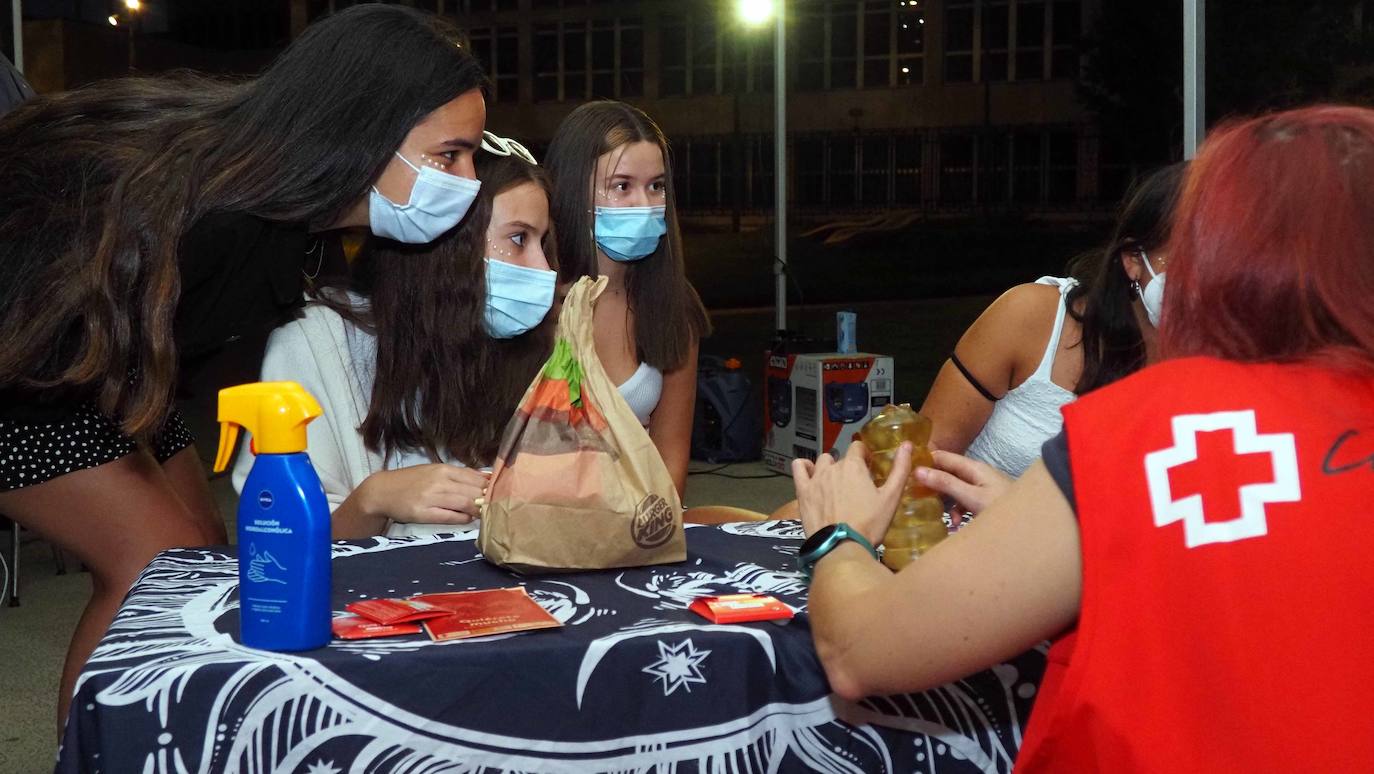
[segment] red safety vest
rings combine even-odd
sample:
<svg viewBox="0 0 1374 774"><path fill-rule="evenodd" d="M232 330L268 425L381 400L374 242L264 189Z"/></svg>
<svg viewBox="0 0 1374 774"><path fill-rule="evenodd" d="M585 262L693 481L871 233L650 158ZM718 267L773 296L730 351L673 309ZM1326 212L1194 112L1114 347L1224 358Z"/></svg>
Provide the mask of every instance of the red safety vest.
<svg viewBox="0 0 1374 774"><path fill-rule="evenodd" d="M1374 772L1374 520L1374 379L1307 365L1250 365L1196 358L1162 363L1063 408L1083 556L1083 590L1078 628L1055 643L1017 765L1020 772Z"/></svg>

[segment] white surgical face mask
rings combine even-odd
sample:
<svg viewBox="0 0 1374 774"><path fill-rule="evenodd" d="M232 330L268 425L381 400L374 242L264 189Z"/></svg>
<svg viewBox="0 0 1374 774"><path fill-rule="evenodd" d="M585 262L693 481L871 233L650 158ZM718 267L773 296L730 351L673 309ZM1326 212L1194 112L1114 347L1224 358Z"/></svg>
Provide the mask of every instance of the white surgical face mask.
<svg viewBox="0 0 1374 774"><path fill-rule="evenodd" d="M1150 323L1153 327L1158 328L1160 323L1165 285L1165 272L1156 273L1153 269L1148 255L1142 250L1140 254L1143 263L1153 279L1142 290L1137 283L1137 291L1140 297Z"/></svg>
<svg viewBox="0 0 1374 774"><path fill-rule="evenodd" d="M430 167L419 168L396 152L396 157L418 173L406 204L401 205L388 200L374 185L369 198L369 217L371 232L378 236L409 244L425 244L433 241L458 224L466 215L480 188L480 182L474 179L455 176Z"/></svg>

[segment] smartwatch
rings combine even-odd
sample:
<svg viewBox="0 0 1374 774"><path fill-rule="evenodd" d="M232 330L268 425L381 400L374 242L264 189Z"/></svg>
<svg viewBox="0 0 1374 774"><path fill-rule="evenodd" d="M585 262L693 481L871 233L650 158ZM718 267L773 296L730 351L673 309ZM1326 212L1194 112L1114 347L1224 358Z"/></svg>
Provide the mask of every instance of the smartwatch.
<svg viewBox="0 0 1374 774"><path fill-rule="evenodd" d="M871 543L856 530L844 522L823 527L811 535L801 546L798 553L798 566L809 584L812 578L815 564L845 540L856 541L876 559L880 558L877 551Z"/></svg>

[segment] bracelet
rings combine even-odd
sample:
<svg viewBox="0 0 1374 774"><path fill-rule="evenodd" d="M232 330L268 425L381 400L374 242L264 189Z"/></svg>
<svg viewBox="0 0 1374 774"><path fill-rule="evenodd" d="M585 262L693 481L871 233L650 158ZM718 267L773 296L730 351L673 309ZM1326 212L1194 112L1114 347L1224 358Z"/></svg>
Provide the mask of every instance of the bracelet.
<svg viewBox="0 0 1374 774"><path fill-rule="evenodd" d="M798 553L798 566L808 583L812 580L815 564L844 541L853 541L868 551L876 561L879 557L876 548L859 532L845 523L841 522L833 525L829 525L819 530L804 542Z"/></svg>

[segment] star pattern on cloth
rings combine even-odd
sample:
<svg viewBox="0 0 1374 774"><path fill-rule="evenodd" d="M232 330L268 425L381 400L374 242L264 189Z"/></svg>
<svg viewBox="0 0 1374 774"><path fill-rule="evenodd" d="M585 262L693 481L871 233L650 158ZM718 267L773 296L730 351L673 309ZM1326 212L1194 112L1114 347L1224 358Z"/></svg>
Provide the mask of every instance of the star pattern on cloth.
<svg viewBox="0 0 1374 774"><path fill-rule="evenodd" d="M310 764L307 770L306 774L341 774L341 769L336 768L332 761L326 763L322 758Z"/></svg>
<svg viewBox="0 0 1374 774"><path fill-rule="evenodd" d="M658 640L659 659L643 668L643 672L653 675L655 680L663 680L664 696L672 695L680 686L690 692L692 683L705 684L707 681L700 667L711 651L707 650L697 650L689 637L676 645L668 645Z"/></svg>

